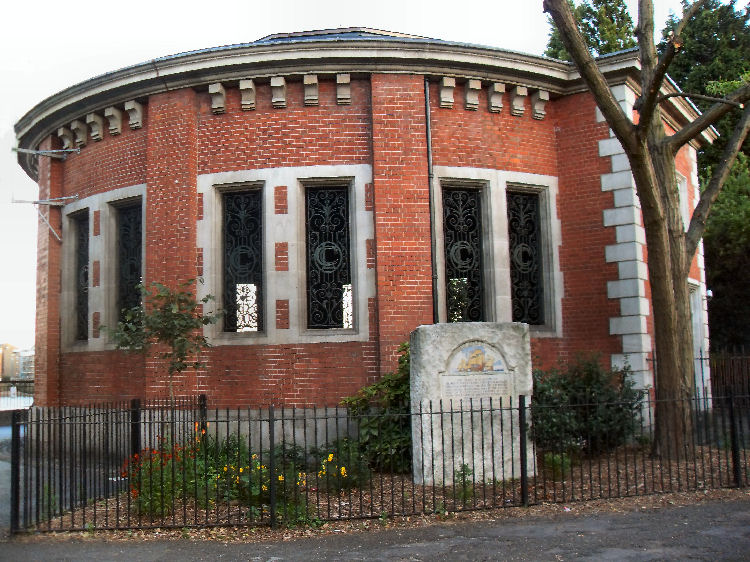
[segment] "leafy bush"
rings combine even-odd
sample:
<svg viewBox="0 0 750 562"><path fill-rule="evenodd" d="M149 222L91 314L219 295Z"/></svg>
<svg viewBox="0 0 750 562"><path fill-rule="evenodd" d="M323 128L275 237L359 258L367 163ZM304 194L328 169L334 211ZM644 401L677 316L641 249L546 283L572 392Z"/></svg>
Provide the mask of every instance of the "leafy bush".
<svg viewBox="0 0 750 562"><path fill-rule="evenodd" d="M597 356L580 357L565 366L545 372L539 371L534 372L534 393L531 409L533 439L539 449L547 451L582 451L597 453L611 450L622 444L635 433L642 397L641 393L634 388L629 369L604 369Z"/></svg>
<svg viewBox="0 0 750 562"><path fill-rule="evenodd" d="M319 468L317 473L319 486L329 491L347 490L358 487L362 487L368 481L370 474L366 458L361 450L358 442L347 438L341 438L330 444L318 449L317 453L320 457Z"/></svg>
<svg viewBox="0 0 750 562"><path fill-rule="evenodd" d="M410 366L409 343L404 343L399 348L400 356L396 372L387 374L374 384L364 387L355 395L344 399L341 404L348 408L351 416L358 417L359 434L358 439L360 448L372 467L377 470L399 473L408 473L411 469L411 456L412 452L410 408Z"/></svg>

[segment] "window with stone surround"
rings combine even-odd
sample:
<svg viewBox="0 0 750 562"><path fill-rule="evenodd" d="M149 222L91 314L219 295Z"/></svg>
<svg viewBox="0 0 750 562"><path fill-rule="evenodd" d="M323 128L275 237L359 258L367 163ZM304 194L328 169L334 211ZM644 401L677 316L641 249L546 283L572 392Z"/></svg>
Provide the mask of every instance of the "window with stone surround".
<svg viewBox="0 0 750 562"><path fill-rule="evenodd" d="M75 287L74 291L75 299L75 315L76 319L75 330L75 339L81 341L88 340L88 329L89 325L88 318L89 309L88 305L89 289L89 210L85 209L71 216L74 227L75 237Z"/></svg>
<svg viewBox="0 0 750 562"><path fill-rule="evenodd" d="M223 293L224 332L260 332L264 331L263 284L263 208L262 188L224 191L222 195Z"/></svg>
<svg viewBox="0 0 750 562"><path fill-rule="evenodd" d="M142 233L142 201L138 199L115 207L117 226L117 311L118 319L122 319L123 311L139 305L141 301L141 295L138 287L142 281L142 250L143 246Z"/></svg>
<svg viewBox="0 0 750 562"><path fill-rule="evenodd" d="M512 315L512 321L535 325L545 325L544 251L542 241L543 232L540 208L540 192L525 190L508 190L506 194L509 244Z"/></svg>
<svg viewBox="0 0 750 562"><path fill-rule="evenodd" d="M350 240L350 228L349 189L348 185L307 185L305 189L305 226L307 298L307 329L353 329L353 305Z"/></svg>
<svg viewBox="0 0 750 562"><path fill-rule="evenodd" d="M484 276L482 240L482 216L481 193L479 189L456 187L445 187L442 192L444 255L445 255L445 290L448 322L480 322L485 320L484 303Z"/></svg>

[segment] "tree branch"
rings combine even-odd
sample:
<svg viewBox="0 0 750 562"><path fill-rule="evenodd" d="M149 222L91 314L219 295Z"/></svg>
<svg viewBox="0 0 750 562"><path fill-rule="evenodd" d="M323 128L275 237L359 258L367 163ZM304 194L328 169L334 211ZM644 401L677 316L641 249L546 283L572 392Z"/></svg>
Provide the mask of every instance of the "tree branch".
<svg viewBox="0 0 750 562"><path fill-rule="evenodd" d="M649 52L653 59L656 53L653 36L653 7L650 0L641 0L639 4L639 45L641 49L643 67L642 92L634 107L640 113L639 124L643 127L648 127L653 114L657 106L657 97L668 68L681 45L680 36L685 26L698 10L708 0L698 0L691 5L675 29L667 44L666 49L655 66L644 63L644 53Z"/></svg>
<svg viewBox="0 0 750 562"><path fill-rule="evenodd" d="M700 135L702 131L706 129L728 112L732 110L734 105L726 102L734 102L743 103L750 100L750 84L746 84L726 96L723 101L717 103L712 106L697 119L665 139L675 153L683 145Z"/></svg>
<svg viewBox="0 0 750 562"><path fill-rule="evenodd" d="M682 92L673 92L671 93L665 94L658 97L657 103L661 103L667 99L677 97L700 99L704 101L710 101L718 103L723 103L731 105L740 109L744 109L744 104L739 102L728 100L728 99L694 93Z"/></svg>
<svg viewBox="0 0 750 562"><path fill-rule="evenodd" d="M714 170L707 187L703 192L693 213L687 233L685 244L688 264L690 263L705 230L707 218L712 205L729 175L731 168L742 145L750 130L750 105L744 109L741 119L734 130L731 138L725 147L717 169Z"/></svg>
<svg viewBox="0 0 750 562"><path fill-rule="evenodd" d="M618 139L624 146L628 145L632 153L636 150L635 144L636 140L633 135L634 127L630 118L626 115L613 95L607 82L590 54L578 27L567 0L543 0L544 11L549 13L559 31L563 43L595 99L607 122Z"/></svg>

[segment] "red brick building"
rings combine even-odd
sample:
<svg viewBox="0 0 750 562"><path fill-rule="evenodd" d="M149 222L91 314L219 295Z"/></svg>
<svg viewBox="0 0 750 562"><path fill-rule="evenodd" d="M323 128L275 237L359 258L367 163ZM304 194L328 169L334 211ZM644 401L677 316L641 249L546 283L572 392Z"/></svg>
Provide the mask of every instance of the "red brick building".
<svg viewBox="0 0 750 562"><path fill-rule="evenodd" d="M78 83L38 104L15 125L21 149L67 150L65 159L21 153L19 163L40 185L40 198L57 202L42 209L52 228L39 221L36 356L37 404L63 404L165 395L166 371L158 359L117 352L100 326L116 324L121 308L137 303L137 282L174 284L201 276L200 295L213 294L225 312L221 321L205 330L212 347L205 353L203 370L185 372L175 384L178 394L207 393L214 405L332 405L394 367L397 347L417 325L448 321L529 322L536 365L550 365L579 351L598 351L617 365L629 361L639 385L649 385L652 344L644 232L628 162L573 67L568 63L496 49L362 29L269 36L256 42L164 57ZM599 58L599 63L624 109L632 111L638 64L634 51ZM687 146L678 154L678 181L688 213L698 188L695 147ZM706 345L703 263L699 255L692 271L696 346ZM675 97L666 108L666 119L677 126L695 117L695 108Z"/></svg>

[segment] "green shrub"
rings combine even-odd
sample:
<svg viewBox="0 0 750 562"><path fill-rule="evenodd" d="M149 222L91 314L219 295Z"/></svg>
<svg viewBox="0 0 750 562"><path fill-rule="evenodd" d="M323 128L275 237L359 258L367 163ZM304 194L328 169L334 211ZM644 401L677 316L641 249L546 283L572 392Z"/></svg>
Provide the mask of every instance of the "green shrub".
<svg viewBox="0 0 750 562"><path fill-rule="evenodd" d="M540 450L560 452L571 451L585 451L589 453L598 453L611 450L624 443L633 436L636 430L642 396L640 392L634 389L629 369L606 369L601 366L598 356L578 356L572 363L546 372L538 371L534 372L534 394L531 407L532 433L535 444Z"/></svg>
<svg viewBox="0 0 750 562"><path fill-rule="evenodd" d="M322 488L329 491L347 490L365 485L369 479L370 473L365 455L361 450L358 442L347 438L343 438L335 441L330 444L318 449L316 453L320 459L318 467L318 485Z"/></svg>
<svg viewBox="0 0 750 562"><path fill-rule="evenodd" d="M400 355L398 368L395 373L388 373L375 383L362 389L355 395L344 399L341 404L348 408L350 415L358 418L358 439L360 448L373 469L387 472L404 473L410 472L412 459L410 400L410 366L409 343L404 343L399 348Z"/></svg>

